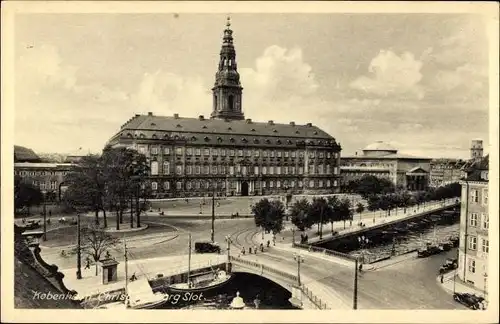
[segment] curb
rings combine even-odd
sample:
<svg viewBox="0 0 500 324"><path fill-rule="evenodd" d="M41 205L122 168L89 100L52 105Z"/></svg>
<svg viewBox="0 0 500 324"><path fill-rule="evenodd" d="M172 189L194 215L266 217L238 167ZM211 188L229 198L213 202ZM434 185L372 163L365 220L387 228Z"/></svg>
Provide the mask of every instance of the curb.
<svg viewBox="0 0 500 324"><path fill-rule="evenodd" d="M125 233L136 232L144 230L146 230L149 226L146 224L139 228L135 227L136 228L130 228L125 230L107 229L104 230L105 233L114 233L112 234L121 233Z"/></svg>

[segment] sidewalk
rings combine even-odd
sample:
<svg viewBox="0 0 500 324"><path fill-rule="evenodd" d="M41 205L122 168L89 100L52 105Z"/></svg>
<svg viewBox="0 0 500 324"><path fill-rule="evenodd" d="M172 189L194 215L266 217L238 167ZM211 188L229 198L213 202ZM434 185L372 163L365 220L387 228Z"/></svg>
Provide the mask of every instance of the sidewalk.
<svg viewBox="0 0 500 324"><path fill-rule="evenodd" d="M467 293L474 294L478 296L484 297L484 291L476 288L471 285L464 282L455 275L457 271L451 271L451 272L444 274L444 279L442 284L440 281L440 275L436 279L443 289L444 289L452 295L454 291L460 293ZM486 292L486 300L488 296Z"/></svg>
<svg viewBox="0 0 500 324"><path fill-rule="evenodd" d="M77 291L77 299L84 297L124 288L125 284L125 263L121 261L118 265L117 274L117 281L112 283L106 284L102 284L102 270L98 265L98 276L95 275L95 264L91 265L90 269L84 269L86 261L82 260L82 279L76 279L76 268L60 270L65 276L63 280L67 288ZM135 273L138 278L155 278L159 273L166 277L188 271L188 255L172 256L128 261L128 277ZM226 262L227 256L223 255L203 254L192 254L191 259L191 270L197 269Z"/></svg>

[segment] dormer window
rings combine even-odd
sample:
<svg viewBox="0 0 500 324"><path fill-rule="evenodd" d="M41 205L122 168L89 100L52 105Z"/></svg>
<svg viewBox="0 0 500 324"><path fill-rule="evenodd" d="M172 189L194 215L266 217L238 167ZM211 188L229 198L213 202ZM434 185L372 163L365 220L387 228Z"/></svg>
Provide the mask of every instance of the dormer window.
<svg viewBox="0 0 500 324"><path fill-rule="evenodd" d="M202 128L204 129L207 129L207 126L205 125L204 124Z"/></svg>
<svg viewBox="0 0 500 324"><path fill-rule="evenodd" d="M281 144L281 140L278 139L276 142L279 146Z"/></svg>
<svg viewBox="0 0 500 324"><path fill-rule="evenodd" d="M279 132L275 129L273 129L273 132L275 133Z"/></svg>
<svg viewBox="0 0 500 324"><path fill-rule="evenodd" d="M157 139L157 135L155 134L153 134L152 137L153 139Z"/></svg>
<svg viewBox="0 0 500 324"><path fill-rule="evenodd" d="M292 145L292 141L291 140L287 140L287 143L290 145Z"/></svg>
<svg viewBox="0 0 500 324"><path fill-rule="evenodd" d="M208 142L209 140L210 142L210 138L206 136L205 135L204 140Z"/></svg>
<svg viewBox="0 0 500 324"><path fill-rule="evenodd" d="M174 138L175 140L179 140L179 136L177 135L175 135Z"/></svg>
<svg viewBox="0 0 500 324"><path fill-rule="evenodd" d="M235 142L235 139L234 138L230 138L230 142L233 143Z"/></svg>
<svg viewBox="0 0 500 324"><path fill-rule="evenodd" d="M319 133L316 131L315 130L313 134L316 135Z"/></svg>
<svg viewBox="0 0 500 324"><path fill-rule="evenodd" d="M266 144L270 144L270 140L268 139L266 139L265 142Z"/></svg>
<svg viewBox="0 0 500 324"><path fill-rule="evenodd" d="M128 138L132 138L134 136L130 133L128 133L127 136Z"/></svg>
<svg viewBox="0 0 500 324"><path fill-rule="evenodd" d="M242 138L242 142L245 143L247 143L248 142L246 138Z"/></svg>
<svg viewBox="0 0 500 324"><path fill-rule="evenodd" d="M217 140L219 143L223 141L223 140L221 137L217 137Z"/></svg>
<svg viewBox="0 0 500 324"><path fill-rule="evenodd" d="M145 138L145 135L144 134L140 134L139 138L140 137L141 138Z"/></svg>
<svg viewBox="0 0 500 324"><path fill-rule="evenodd" d="M176 125L177 128L181 128L182 126L179 124Z"/></svg>
<svg viewBox="0 0 500 324"><path fill-rule="evenodd" d="M151 126L156 126L156 124L155 123L151 123Z"/></svg>
<svg viewBox="0 0 500 324"><path fill-rule="evenodd" d="M253 132L257 131L253 128L250 130Z"/></svg>
<svg viewBox="0 0 500 324"><path fill-rule="evenodd" d="M229 129L227 130L232 131L232 128L230 127L227 128Z"/></svg>
<svg viewBox="0 0 500 324"><path fill-rule="evenodd" d="M258 139L254 139L254 143L257 144L259 143L259 140Z"/></svg>
<svg viewBox="0 0 500 324"><path fill-rule="evenodd" d="M191 139L192 141L196 141L198 139L194 136L192 136Z"/></svg>
<svg viewBox="0 0 500 324"><path fill-rule="evenodd" d="M296 134L300 134L300 131L298 130L295 131Z"/></svg>

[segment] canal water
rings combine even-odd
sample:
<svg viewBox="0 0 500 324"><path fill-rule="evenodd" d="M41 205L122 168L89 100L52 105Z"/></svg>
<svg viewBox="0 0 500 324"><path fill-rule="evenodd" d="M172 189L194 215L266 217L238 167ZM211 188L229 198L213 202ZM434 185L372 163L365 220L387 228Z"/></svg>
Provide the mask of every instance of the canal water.
<svg viewBox="0 0 500 324"><path fill-rule="evenodd" d="M415 250L424 247L427 242L438 243L446 241L451 237L457 237L459 233L459 214L442 214L428 217L402 225L398 225L394 227L369 233L359 236L354 236L345 240L333 241L321 244L321 247L349 254L354 256L363 255L367 263L386 257L401 255Z"/></svg>
<svg viewBox="0 0 500 324"><path fill-rule="evenodd" d="M239 272L234 272L232 277L229 282L222 286L203 293L203 297L201 301L183 303L182 300L175 304L170 303L162 307L172 309L228 309L231 302L238 292L245 304L245 308L255 309L255 299L259 299L259 309L274 309L278 310L289 309L299 309L292 305L289 301L291 294L288 290L268 279L254 274Z"/></svg>

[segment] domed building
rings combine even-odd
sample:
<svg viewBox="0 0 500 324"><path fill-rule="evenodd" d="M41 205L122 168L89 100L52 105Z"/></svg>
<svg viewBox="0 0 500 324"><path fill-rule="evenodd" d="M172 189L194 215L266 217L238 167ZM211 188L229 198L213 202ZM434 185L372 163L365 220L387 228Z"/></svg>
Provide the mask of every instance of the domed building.
<svg viewBox="0 0 500 324"><path fill-rule="evenodd" d="M382 141L378 141L368 145L363 149L361 154L357 153L353 156L342 157L341 164L341 186L346 189L351 181L360 179L366 175L370 175L390 180L397 187L401 187L411 191L424 190L429 186L429 178L431 158L411 156L398 153L398 150L391 145Z"/></svg>

